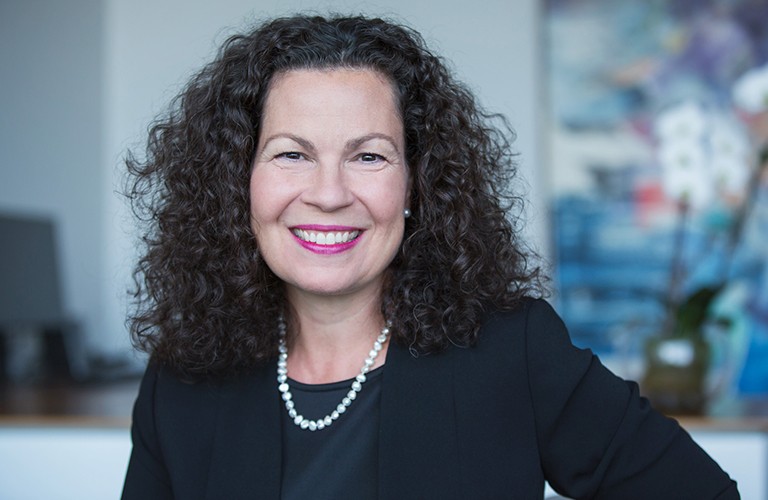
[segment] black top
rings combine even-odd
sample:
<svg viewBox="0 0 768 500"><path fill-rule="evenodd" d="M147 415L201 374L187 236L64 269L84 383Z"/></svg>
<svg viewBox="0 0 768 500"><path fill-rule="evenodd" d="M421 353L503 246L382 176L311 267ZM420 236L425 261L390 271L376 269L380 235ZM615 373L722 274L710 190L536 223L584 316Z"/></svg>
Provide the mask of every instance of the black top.
<svg viewBox="0 0 768 500"><path fill-rule="evenodd" d="M736 485L675 421L655 412L639 394L637 385L620 379L608 371L590 351L574 347L561 320L545 301L528 299L514 311L489 313L484 320L477 345L471 348L452 346L436 355L413 357L406 344L390 343L381 377L378 466L378 499L385 500L542 499L545 479L566 497L581 499L660 500L738 500ZM281 419L285 410L275 384L276 360L241 377L215 382L185 383L167 369L152 363L148 368L135 405L132 432L133 446L123 492L124 500L211 499L241 499L280 500L283 461Z"/></svg>
<svg viewBox="0 0 768 500"><path fill-rule="evenodd" d="M350 498L363 499L376 499L377 490L379 406L381 390L381 374L383 366L368 373L366 381L351 406L331 426L321 430L312 431L300 429L284 410L282 420L282 436L283 450L281 500L332 499ZM351 380L327 384L310 385L289 380L292 395L298 411L307 418L317 420L330 413L341 401L350 389Z"/></svg>

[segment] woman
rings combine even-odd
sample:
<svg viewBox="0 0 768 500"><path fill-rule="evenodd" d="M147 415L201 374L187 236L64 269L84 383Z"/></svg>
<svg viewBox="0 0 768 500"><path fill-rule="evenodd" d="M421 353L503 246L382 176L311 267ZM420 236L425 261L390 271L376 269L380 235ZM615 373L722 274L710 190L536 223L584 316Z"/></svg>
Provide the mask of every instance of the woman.
<svg viewBox="0 0 768 500"><path fill-rule="evenodd" d="M146 161L129 160L135 210L150 223L146 252L137 269L138 311L131 322L135 343L152 355L134 410L133 448L123 498L394 498L541 498L545 479L561 492L576 498L739 498L734 483L676 424L651 410L634 385L612 376L591 353L573 348L561 321L541 297L542 280L507 213L521 201L505 191L514 173L506 126L484 113L415 32L379 19L300 17L277 19L228 41L216 60L194 78L168 115L152 128Z"/></svg>

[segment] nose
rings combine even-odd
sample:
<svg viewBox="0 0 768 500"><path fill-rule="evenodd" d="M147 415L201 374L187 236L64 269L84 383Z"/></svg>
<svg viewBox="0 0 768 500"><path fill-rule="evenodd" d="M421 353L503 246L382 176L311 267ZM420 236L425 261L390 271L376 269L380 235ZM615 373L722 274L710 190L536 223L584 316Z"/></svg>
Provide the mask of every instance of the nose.
<svg viewBox="0 0 768 500"><path fill-rule="evenodd" d="M316 167L307 187L302 194L302 201L318 208L324 212L331 212L352 204L354 200L354 195L351 189L348 177L349 173L345 171L343 164L339 162L323 162Z"/></svg>

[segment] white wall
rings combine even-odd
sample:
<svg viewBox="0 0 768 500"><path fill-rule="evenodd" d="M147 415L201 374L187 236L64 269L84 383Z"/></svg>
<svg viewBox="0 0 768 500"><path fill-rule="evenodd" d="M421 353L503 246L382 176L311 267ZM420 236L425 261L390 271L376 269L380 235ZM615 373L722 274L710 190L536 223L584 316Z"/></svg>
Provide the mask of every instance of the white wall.
<svg viewBox="0 0 768 500"><path fill-rule="evenodd" d="M212 57L219 44L239 27L276 14L307 10L376 14L398 18L421 32L435 50L454 63L457 73L475 90L487 108L507 114L518 133L517 149L535 200L533 239L543 245L543 205L538 201L539 183L537 176L538 49L536 0L488 0L480 6L465 0L385 0L376 2L275 0L97 0L1 0L0 13L0 207L54 214L62 224L66 307L85 320L91 349L98 351L126 351L128 346L124 322L130 273L135 257L131 218L124 201L113 193L122 186L122 158L127 148L142 144L150 119L162 110L189 75Z"/></svg>
<svg viewBox="0 0 768 500"><path fill-rule="evenodd" d="M0 5L0 210L29 213L53 217L58 223L65 309L82 322L90 339L98 337L103 258L101 243L104 237L101 220L104 203L103 180L107 175L101 164L102 151L101 94L103 89L101 52L102 36L102 2L98 0L72 0L65 2L54 0L1 0Z"/></svg>

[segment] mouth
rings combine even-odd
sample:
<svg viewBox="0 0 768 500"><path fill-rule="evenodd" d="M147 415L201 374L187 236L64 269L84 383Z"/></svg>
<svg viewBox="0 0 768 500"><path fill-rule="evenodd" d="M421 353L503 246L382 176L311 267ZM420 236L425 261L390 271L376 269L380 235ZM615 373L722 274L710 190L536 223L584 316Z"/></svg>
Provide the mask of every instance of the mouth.
<svg viewBox="0 0 768 500"><path fill-rule="evenodd" d="M291 228L292 234L302 241L322 246L328 246L344 244L351 242L358 238L361 233L361 230L348 230L338 231L340 230L322 231L313 229Z"/></svg>

